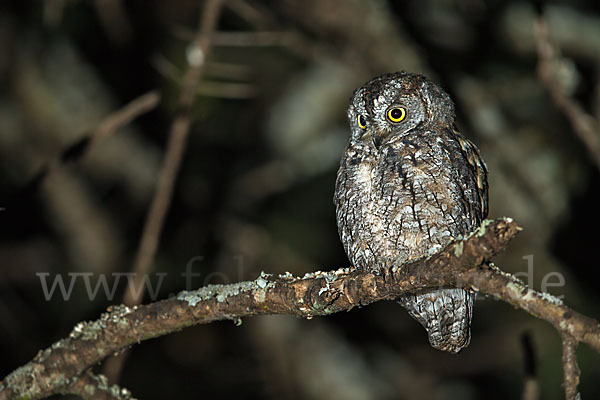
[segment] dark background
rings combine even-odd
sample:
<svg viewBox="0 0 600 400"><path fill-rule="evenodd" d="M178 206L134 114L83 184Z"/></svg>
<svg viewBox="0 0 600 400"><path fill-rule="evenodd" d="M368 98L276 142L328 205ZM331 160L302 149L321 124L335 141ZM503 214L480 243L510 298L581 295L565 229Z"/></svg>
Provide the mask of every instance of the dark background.
<svg viewBox="0 0 600 400"><path fill-rule="evenodd" d="M496 263L509 272L526 272L531 259L530 285L539 290L543 282L558 283L560 273L566 284L548 289L579 311L598 319L600 312L596 278L600 193L600 176L588 153L538 80L533 35L534 6L522 1L435 0L415 1L302 0L268 1L232 0L225 3L218 30L244 35L217 35L193 111L194 122L150 279L155 287L159 280L154 272L166 273L158 294L159 300L186 288L182 274L193 257L204 257L193 263L193 286L255 278L260 272L297 274L349 265L337 235L332 198L336 171L348 134L345 110L353 89L377 74L403 69L426 74L450 93L457 105L459 128L479 146L490 171L490 217L512 216L525 228ZM60 273L68 286L70 272L91 272L94 286L99 275L130 271L161 163L169 126L174 116L187 47L202 8L200 1L46 1L1 2L0 9L0 207L0 297L0 377L28 361L41 349L67 334L79 320L95 320L108 305L119 303L127 284L121 280L111 301L102 291L91 302L81 277L76 279L71 297L64 301L58 289L47 302L38 273L49 273L48 284ZM284 316L246 318L238 328L232 320L195 327L132 347L119 382L140 399L190 398L377 399L519 399L524 379L523 333L530 332L543 399L563 397L559 336L546 324L501 302L479 298L474 313L471 345L458 356L430 349L425 331L399 306L389 301L324 318L305 320ZM550 31L565 56L564 82L588 113L600 118L600 7L590 0L549 3L545 11ZM91 132L108 114L155 87L163 93L160 106L77 158L35 181L43 166ZM600 398L600 357L583 345L578 352L582 376L581 389L585 398Z"/></svg>

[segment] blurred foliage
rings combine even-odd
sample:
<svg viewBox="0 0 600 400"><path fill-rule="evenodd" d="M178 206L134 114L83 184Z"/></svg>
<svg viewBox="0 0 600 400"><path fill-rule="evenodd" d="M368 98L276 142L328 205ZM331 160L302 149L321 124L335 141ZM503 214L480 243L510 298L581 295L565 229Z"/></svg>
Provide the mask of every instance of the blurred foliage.
<svg viewBox="0 0 600 400"><path fill-rule="evenodd" d="M561 273L566 285L549 288L577 310L600 318L596 250L600 220L600 175L567 122L537 80L532 28L535 8L525 1L441 0L407 1L313 0L227 0L193 113L195 120L154 265L155 272L166 273L157 297L164 298L186 288L186 265L201 276L192 278L192 286L255 278L259 272L303 274L308 271L348 266L337 234L332 199L336 169L349 132L344 114L351 91L374 75L402 69L424 73L447 89L457 103L460 129L479 146L490 170L490 217L512 216L526 228L497 263L509 272L532 272L524 277L537 290L552 272ZM60 274L68 284L68 272L93 273L92 286L99 275L130 272L178 98L180 77L186 65L186 50L201 8L197 1L46 0L1 2L0 7L0 207L0 298L0 376L5 375L69 332L77 321L96 318L109 304L119 302L127 281L120 280L112 302L101 291L91 302L82 278L76 280L71 297L64 301L58 291L46 302L38 273L49 273L48 285ZM382 303L327 318L301 320L284 316L246 319L240 328L230 321L201 326L133 347L120 382L141 399L188 397L316 399L499 399L520 397L524 366L520 335L530 331L536 352L542 399L562 399L559 337L549 326L494 300L480 299L475 306L471 346L457 356L430 349L425 332L396 303ZM574 96L592 114L600 118L600 7L593 1L552 2L545 7L551 34L572 64L567 77ZM80 160L64 164L40 180L33 179L47 162L92 131L106 115L155 87L164 95L159 107L97 145ZM600 356L583 347L579 350L584 398L600 398Z"/></svg>

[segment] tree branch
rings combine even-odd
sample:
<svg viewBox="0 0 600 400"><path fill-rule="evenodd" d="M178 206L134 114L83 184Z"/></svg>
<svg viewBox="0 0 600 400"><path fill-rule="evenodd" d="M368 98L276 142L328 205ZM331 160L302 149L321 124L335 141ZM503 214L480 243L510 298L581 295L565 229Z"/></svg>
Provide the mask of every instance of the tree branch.
<svg viewBox="0 0 600 400"><path fill-rule="evenodd" d="M485 220L480 228L464 239L456 240L437 253L394 267L381 276L346 268L334 271L309 273L300 278L286 274L275 277L263 273L257 280L225 285L211 285L192 291L181 292L177 297L137 307L113 306L95 322L82 322L76 325L70 335L42 351L29 363L19 368L6 377L0 387L0 400L26 396L32 400L64 391L86 370L107 356L137 342L164 335L193 325L254 315L289 314L308 318L327 315L382 300L393 300L402 294L424 288L456 286L470 289L494 296L549 322L562 334L567 334L576 342L585 342L600 352L600 329L597 322L570 309L555 297L529 289L519 280L488 263L491 257L503 250L521 229L512 219Z"/></svg>
<svg viewBox="0 0 600 400"><path fill-rule="evenodd" d="M69 386L67 391L63 393L66 393L78 395L85 399L104 400L136 400L127 389L114 385L108 385L108 379L102 375L95 375L88 369L80 378L73 380L76 382Z"/></svg>
<svg viewBox="0 0 600 400"><path fill-rule="evenodd" d="M140 304L145 292L145 286L141 285L143 277L150 271L157 248L165 219L170 205L175 183L183 158L192 121L192 109L202 75L206 56L210 50L211 39L217 26L221 10L222 0L206 0L195 36L188 49L188 67L183 77L177 113L171 125L163 164L159 174L156 189L146 219L132 270L133 274L134 286L143 288L135 294L131 291L125 291L123 302L130 306ZM108 359L104 371L111 380L117 381L128 353L122 353L120 356Z"/></svg>
<svg viewBox="0 0 600 400"><path fill-rule="evenodd" d="M183 78L177 113L170 128L165 157L162 168L159 174L157 187L150 207L134 263L135 285L140 285L143 274L148 272L157 249L159 239L165 217L169 207L175 182L182 160L192 120L192 109L203 70L205 58L210 48L211 38L216 28L220 13L222 0L208 0L205 4L196 35L188 50L188 61L189 65ZM135 298L129 290L125 295L124 304L139 304L144 292L140 291Z"/></svg>
<svg viewBox="0 0 600 400"><path fill-rule="evenodd" d="M538 400L540 397L540 391L537 376L537 361L532 338L530 332L524 332L521 337L521 342L523 350L525 376L521 399L522 400Z"/></svg>
<svg viewBox="0 0 600 400"><path fill-rule="evenodd" d="M575 134L584 145L596 166L600 171L600 129L599 122L590 114L585 111L581 105L566 92L563 83L564 79L561 79L561 67L565 63L557 46L551 41L548 26L540 12L534 23L534 34L538 59L538 75L542 84L550 94L553 101L558 108L562 111L569 121Z"/></svg>
<svg viewBox="0 0 600 400"><path fill-rule="evenodd" d="M63 164L67 161L74 161L79 159L90 151L95 146L112 135L117 131L131 123L135 119L152 110L159 104L161 97L160 92L153 90L136 98L121 108L105 117L100 123L95 130L71 144L64 149L54 158L49 161L36 175L30 184L34 184Z"/></svg>
<svg viewBox="0 0 600 400"><path fill-rule="evenodd" d="M576 349L579 342L567 333L563 332L561 333L562 343L562 357L564 380L565 396L566 400L580 400L580 395L577 388L580 378L580 372L576 358Z"/></svg>

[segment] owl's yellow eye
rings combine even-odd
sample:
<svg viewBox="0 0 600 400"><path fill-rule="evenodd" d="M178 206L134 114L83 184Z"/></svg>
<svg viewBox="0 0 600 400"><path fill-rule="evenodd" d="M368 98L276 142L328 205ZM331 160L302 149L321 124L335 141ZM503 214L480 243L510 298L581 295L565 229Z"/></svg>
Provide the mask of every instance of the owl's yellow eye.
<svg viewBox="0 0 600 400"><path fill-rule="evenodd" d="M365 118L361 115L358 115L357 120L358 126L362 129L366 129L366 122Z"/></svg>
<svg viewBox="0 0 600 400"><path fill-rule="evenodd" d="M396 123L400 122L404 120L406 116L406 109L402 107L393 107L389 109L388 108L387 114L386 112L387 117L390 122Z"/></svg>

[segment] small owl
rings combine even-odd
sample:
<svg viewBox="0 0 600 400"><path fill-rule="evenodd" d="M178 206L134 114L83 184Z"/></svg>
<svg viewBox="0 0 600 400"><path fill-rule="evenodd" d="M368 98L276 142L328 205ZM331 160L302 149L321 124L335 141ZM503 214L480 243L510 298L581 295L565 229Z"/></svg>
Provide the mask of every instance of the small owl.
<svg viewBox="0 0 600 400"><path fill-rule="evenodd" d="M391 267L422 256L441 248L452 240L466 235L478 227L488 212L487 170L476 146L460 134L456 129L454 104L447 93L422 75L400 72L374 78L354 92L347 113L351 129L351 135L338 171L334 198L339 233L347 255L355 268L379 274ZM438 349L456 353L469 344L471 320L475 293L461 288L427 289L396 299L427 331L431 345Z"/></svg>

